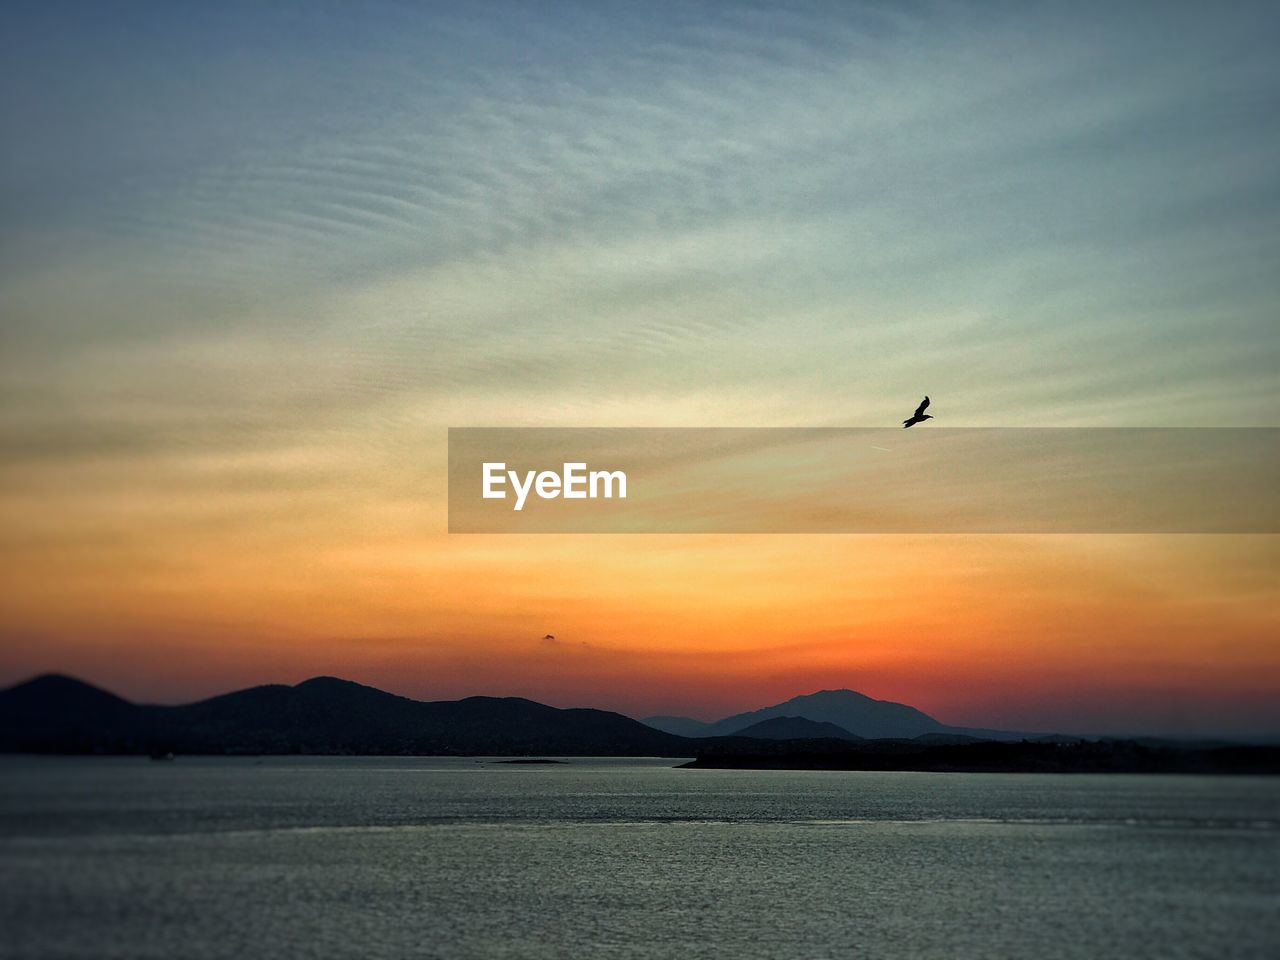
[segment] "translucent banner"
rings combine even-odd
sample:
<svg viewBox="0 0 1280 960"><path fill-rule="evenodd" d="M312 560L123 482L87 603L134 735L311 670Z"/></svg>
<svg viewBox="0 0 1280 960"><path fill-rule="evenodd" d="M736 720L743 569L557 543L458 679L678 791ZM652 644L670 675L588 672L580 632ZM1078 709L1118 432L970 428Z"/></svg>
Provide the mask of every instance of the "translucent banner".
<svg viewBox="0 0 1280 960"><path fill-rule="evenodd" d="M449 429L449 531L455 533L1278 533L1280 524L1280 428L941 428L929 426L907 430L892 428L458 428Z"/></svg>

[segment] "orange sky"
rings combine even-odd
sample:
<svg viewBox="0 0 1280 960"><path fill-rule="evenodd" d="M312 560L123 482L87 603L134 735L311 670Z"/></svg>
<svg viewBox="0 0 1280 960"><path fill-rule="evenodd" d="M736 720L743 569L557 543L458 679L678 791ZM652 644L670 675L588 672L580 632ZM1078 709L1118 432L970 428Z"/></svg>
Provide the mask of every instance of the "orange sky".
<svg viewBox="0 0 1280 960"><path fill-rule="evenodd" d="M594 705L638 715L677 713L713 718L818 689L844 686L918 706L947 722L1046 730L1251 731L1280 728L1273 692L1280 673L1275 537L1260 536L441 536L414 538L376 529L329 532L208 529L170 541L135 526L129 545L87 532L75 549L26 550L4 587L4 678L54 669L74 673L134 698L177 702L260 682L295 682L315 674L336 674L418 698L451 698L476 693L526 696L558 705Z"/></svg>

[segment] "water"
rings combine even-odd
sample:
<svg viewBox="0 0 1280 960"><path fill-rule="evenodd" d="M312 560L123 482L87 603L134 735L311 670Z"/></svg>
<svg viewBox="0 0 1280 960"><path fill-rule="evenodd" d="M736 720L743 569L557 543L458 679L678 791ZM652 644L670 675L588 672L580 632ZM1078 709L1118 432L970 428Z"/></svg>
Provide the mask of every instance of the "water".
<svg viewBox="0 0 1280 960"><path fill-rule="evenodd" d="M291 957L590 958L1273 958L1280 955L1280 779L1250 778L678 770L668 761L574 760L564 766L511 766L461 759L181 759L168 765L127 758L0 758L0 957L217 958Z"/></svg>

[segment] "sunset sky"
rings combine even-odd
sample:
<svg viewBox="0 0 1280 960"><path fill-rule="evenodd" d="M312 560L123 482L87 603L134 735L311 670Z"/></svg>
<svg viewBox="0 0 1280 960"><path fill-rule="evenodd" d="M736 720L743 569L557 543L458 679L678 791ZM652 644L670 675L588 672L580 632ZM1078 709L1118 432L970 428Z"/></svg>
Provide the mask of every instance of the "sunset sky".
<svg viewBox="0 0 1280 960"><path fill-rule="evenodd" d="M56 669L137 699L176 703L252 684L335 674L410 696L522 695L553 704L713 718L829 687L912 703L948 723L1073 732L1280 733L1280 537L1236 536L447 535L446 429L454 426L895 426L927 392L940 426L1280 426L1280 9L1270 4L217 4L10 3L0 33L0 686Z"/></svg>

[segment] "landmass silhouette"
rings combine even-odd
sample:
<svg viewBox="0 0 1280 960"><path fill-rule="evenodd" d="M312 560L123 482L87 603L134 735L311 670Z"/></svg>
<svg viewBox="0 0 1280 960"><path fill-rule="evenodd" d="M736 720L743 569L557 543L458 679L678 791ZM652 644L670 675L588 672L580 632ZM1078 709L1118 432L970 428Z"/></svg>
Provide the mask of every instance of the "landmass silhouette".
<svg viewBox="0 0 1280 960"><path fill-rule="evenodd" d="M824 691L723 721L733 731L710 736L681 736L613 712L591 709L560 709L522 698L474 696L454 701L417 701L339 678L319 677L291 686L277 684L255 687L181 706L138 705L78 679L49 673L0 692L0 752L129 755L169 758L187 755L360 755L560 757L567 756L625 756L696 757L691 767L1019 772L1127 772L1280 774L1280 747L1142 739L1098 739L992 731L989 738L944 725L907 705L875 700L850 690ZM846 726L798 713L802 710L848 717L855 725L894 717L932 726L918 735L868 738Z"/></svg>

